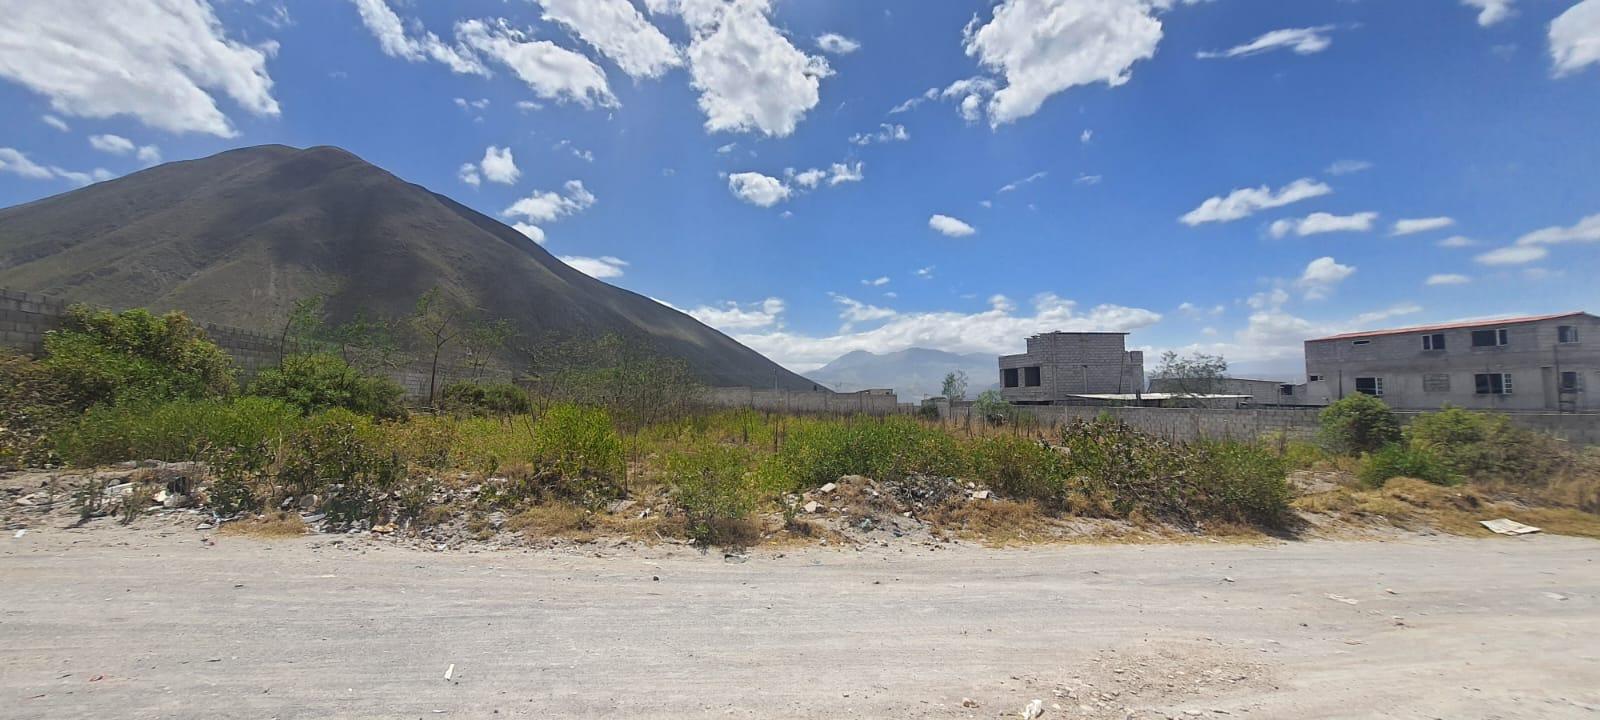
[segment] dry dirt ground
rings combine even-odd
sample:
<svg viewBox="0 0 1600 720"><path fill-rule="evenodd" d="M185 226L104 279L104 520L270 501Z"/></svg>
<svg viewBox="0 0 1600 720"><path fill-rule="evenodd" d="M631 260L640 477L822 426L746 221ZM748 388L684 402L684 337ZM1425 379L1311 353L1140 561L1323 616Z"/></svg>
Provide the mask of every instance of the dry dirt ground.
<svg viewBox="0 0 1600 720"><path fill-rule="evenodd" d="M1046 718L1527 718L1600 716L1600 542L1553 536L1481 539L1411 536L1391 540L1052 546L996 550L970 546L771 549L733 558L679 546L596 545L526 551L430 552L368 537L315 536L275 541L197 531L194 517L144 520L125 528L106 518L77 529L54 523L0 536L0 718L471 718L534 717L1013 718L1036 698Z"/></svg>

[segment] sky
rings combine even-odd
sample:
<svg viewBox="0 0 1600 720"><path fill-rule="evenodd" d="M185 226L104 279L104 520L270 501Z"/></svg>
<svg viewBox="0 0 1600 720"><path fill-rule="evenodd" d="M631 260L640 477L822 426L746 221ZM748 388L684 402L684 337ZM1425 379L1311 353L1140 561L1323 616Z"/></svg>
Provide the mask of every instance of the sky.
<svg viewBox="0 0 1600 720"><path fill-rule="evenodd" d="M255 144L333 145L510 224L581 271L681 309L800 373L854 350L889 352L912 347L1001 354L1021 351L1027 335L1051 330L1126 330L1135 349L1223 354L1238 373L1290 379L1302 374L1302 341L1335 332L1493 316L1600 308L1600 0L999 0L302 0L0 0L0 206L24 203L151 166Z"/></svg>

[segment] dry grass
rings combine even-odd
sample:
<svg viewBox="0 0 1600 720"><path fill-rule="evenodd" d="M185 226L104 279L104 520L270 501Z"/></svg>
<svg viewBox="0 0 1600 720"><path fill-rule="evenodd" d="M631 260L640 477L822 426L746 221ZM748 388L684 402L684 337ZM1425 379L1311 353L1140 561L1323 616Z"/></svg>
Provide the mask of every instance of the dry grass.
<svg viewBox="0 0 1600 720"><path fill-rule="evenodd" d="M1360 490L1341 488L1296 499L1292 505L1300 511L1347 519L1380 518L1397 527L1408 529L1428 528L1463 536L1486 536L1490 534L1478 521L1504 517L1538 527L1555 534L1600 538L1600 516L1574 508L1529 505L1517 500L1496 499L1496 494L1472 485L1445 487L1410 478L1394 478L1377 490Z"/></svg>
<svg viewBox="0 0 1600 720"><path fill-rule="evenodd" d="M595 536L593 531L595 527L594 516L583 508L563 503L537 504L507 519L505 526L507 530L521 533L528 538L551 537L561 537L578 540L592 540Z"/></svg>
<svg viewBox="0 0 1600 720"><path fill-rule="evenodd" d="M1006 546L1055 540L1059 537L1038 505L1033 502L1017 502L1006 500L969 500L963 497L953 499L932 511L927 519L946 534L992 546Z"/></svg>
<svg viewBox="0 0 1600 720"><path fill-rule="evenodd" d="M219 534L237 536L243 536L268 539L298 537L305 535L308 528L298 514L279 511L225 524L218 529Z"/></svg>

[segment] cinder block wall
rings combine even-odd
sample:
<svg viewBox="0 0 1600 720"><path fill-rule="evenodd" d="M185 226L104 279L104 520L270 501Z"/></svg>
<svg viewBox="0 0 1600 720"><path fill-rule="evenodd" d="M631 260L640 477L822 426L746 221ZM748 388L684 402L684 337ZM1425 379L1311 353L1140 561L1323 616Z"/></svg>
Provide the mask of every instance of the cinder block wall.
<svg viewBox="0 0 1600 720"><path fill-rule="evenodd" d="M744 387L707 388L702 398L706 404L718 407L745 408L766 412L779 412L799 414L841 414L893 415L904 411L895 394L861 392L853 393L812 392L763 389Z"/></svg>

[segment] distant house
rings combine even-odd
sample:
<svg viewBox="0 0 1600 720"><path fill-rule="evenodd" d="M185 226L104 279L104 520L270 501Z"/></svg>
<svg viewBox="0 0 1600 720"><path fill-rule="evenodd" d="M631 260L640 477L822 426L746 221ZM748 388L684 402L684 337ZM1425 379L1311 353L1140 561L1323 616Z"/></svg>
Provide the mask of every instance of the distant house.
<svg viewBox="0 0 1600 720"><path fill-rule="evenodd" d="M1125 350L1126 333L1106 332L1050 332L1027 338L1027 352L1019 355L1000 356L999 361L1001 397L1011 404L1022 405L1070 404L1075 396L1138 393L1144 390L1143 353Z"/></svg>
<svg viewBox="0 0 1600 720"><path fill-rule="evenodd" d="M1246 396L1249 404L1259 406L1301 405L1303 398L1296 384L1272 380L1236 378L1223 378L1203 380L1187 380L1179 378L1157 378L1150 380L1149 392L1180 394L1195 392L1193 388L1204 387L1207 393L1213 394Z"/></svg>
<svg viewBox="0 0 1600 720"><path fill-rule="evenodd" d="M1600 317L1582 312L1476 321L1341 334L1305 341L1307 380L1304 402L1323 405L1354 393L1374 394L1399 409L1435 409L1447 404L1471 409L1574 411L1600 411Z"/></svg>

